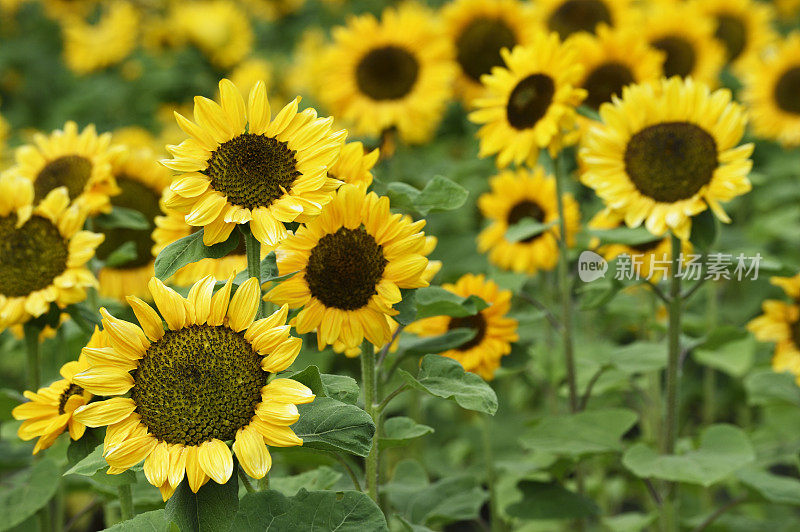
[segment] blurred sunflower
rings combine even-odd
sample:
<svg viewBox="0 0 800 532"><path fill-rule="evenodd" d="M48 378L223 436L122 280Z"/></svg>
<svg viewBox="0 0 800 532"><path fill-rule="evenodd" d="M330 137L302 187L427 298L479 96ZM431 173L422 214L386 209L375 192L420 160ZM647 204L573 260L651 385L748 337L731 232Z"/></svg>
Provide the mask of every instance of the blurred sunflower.
<svg viewBox="0 0 800 532"><path fill-rule="evenodd" d="M745 88L743 92L743 99L749 108L755 134L765 138L775 140L789 147L800 146L800 32L793 32L764 60L750 63L748 72L745 78Z"/></svg>
<svg viewBox="0 0 800 532"><path fill-rule="evenodd" d="M346 183L361 185L368 187L372 184L373 176L371 171L379 159L379 150L375 149L366 154L363 144L357 141L346 143L343 147L340 156L334 165L328 170L328 176Z"/></svg>
<svg viewBox="0 0 800 532"><path fill-rule="evenodd" d="M747 328L761 342L775 342L776 346L772 361L772 367L777 372L783 372L788 371L794 375L799 386L800 384L800 274L793 277L771 277L772 284L781 287L792 302L788 303L777 300L767 300L763 302L762 307L763 314L747 323Z"/></svg>
<svg viewBox="0 0 800 532"><path fill-rule="evenodd" d="M517 320L506 317L511 305L512 292L508 290L501 290L494 281L485 279L484 275L465 274L454 284L445 284L441 287L464 298L474 295L483 299L489 306L475 315L463 317L438 316L420 320L409 325L406 330L420 336L438 336L454 329L464 328L476 331L474 337L458 347L440 354L457 360L466 370L477 374L486 380L492 380L501 363L501 358L510 353L512 343L518 340L517 330L518 324Z"/></svg>
<svg viewBox="0 0 800 532"><path fill-rule="evenodd" d="M322 92L323 85L321 73L325 67L320 60L323 51L327 45L326 36L320 27L312 27L304 30L298 41L290 58L289 64L285 66L282 78L283 85L290 94L317 94Z"/></svg>
<svg viewBox="0 0 800 532"><path fill-rule="evenodd" d="M249 12L257 18L269 21L276 21L286 16L298 12L304 5L306 0L242 0L242 4L245 5Z"/></svg>
<svg viewBox="0 0 800 532"><path fill-rule="evenodd" d="M228 77L231 81L239 90L243 98L247 98L252 89L258 81L262 81L265 85L268 95L271 90L273 75L273 67L271 63L265 59L257 57L251 57L238 64L230 73Z"/></svg>
<svg viewBox="0 0 800 532"><path fill-rule="evenodd" d="M550 32L556 32L562 40L574 34L583 32L590 33L595 33L597 26L603 24L613 27L617 27L628 17L628 13L632 9L631 0L541 0L536 3L537 16L543 26Z"/></svg>
<svg viewBox="0 0 800 532"><path fill-rule="evenodd" d="M64 56L67 66L76 74L86 74L119 63L129 55L137 45L139 22L139 12L130 2L116 1L103 6L103 11L96 23L90 23L79 17L69 17L62 20L64 40Z"/></svg>
<svg viewBox="0 0 800 532"><path fill-rule="evenodd" d="M580 153L583 170L581 181L593 189L608 207L619 212L629 227L636 227L644 222L648 230L658 237L670 230L681 239L688 239L691 228L691 217L709 208L724 222L730 221L719 203L750 191L751 186L747 176L751 168L752 144L738 145L744 132L746 121L743 109L732 101L729 90L712 91L704 84L674 77L656 84L637 85L624 88L622 99L600 107L603 124L592 128L585 138Z"/></svg>
<svg viewBox="0 0 800 532"><path fill-rule="evenodd" d="M514 45L530 43L536 24L529 6L517 0L457 0L444 7L442 13L447 33L454 44L456 59L460 69L456 82L457 93L467 104L484 90L480 77L491 72L492 67L504 65L499 51L504 48L513 49Z"/></svg>
<svg viewBox="0 0 800 532"><path fill-rule="evenodd" d="M174 158L162 161L164 165L182 174L172 182L166 206L186 214L185 221L194 227L204 227L203 241L207 246L226 240L237 224L249 223L254 235L263 244L274 247L288 235L284 222L306 222L316 216L330 199L338 181L327 177L327 170L337 160L347 131L331 132L332 118L318 118L315 110L310 108L298 113L299 97L287 105L271 121L269 104L264 83L258 82L251 91L247 108L239 91L228 79L219 82L221 104L200 96L195 98L194 116L196 124L176 113L179 125L190 138L176 146L167 146Z"/></svg>
<svg viewBox="0 0 800 532"><path fill-rule="evenodd" d="M713 86L717 83L718 76L725 62L725 48L714 39L715 29L715 21L699 10L695 2L652 2L644 8L644 19L635 23L631 29L644 36L650 46L664 53L663 71L666 77L678 76L693 78Z"/></svg>
<svg viewBox="0 0 800 532"><path fill-rule="evenodd" d="M497 167L504 168L512 162L519 164L526 162L533 167L538 156L538 150L559 143L561 133L574 127L576 113L575 108L585 97L586 91L577 87L584 72L572 40L562 44L555 33L546 34L538 31L529 46L517 46L511 51L504 49L501 53L506 66L494 68L492 74L481 79L487 89L483 97L473 100L474 111L468 116L471 121L483 125L478 132L480 143L479 157L484 157L497 154Z"/></svg>
<svg viewBox="0 0 800 532"><path fill-rule="evenodd" d="M455 70L450 43L444 36L430 11L415 3L405 3L397 8L386 8L380 21L370 14L352 17L345 27L333 28L334 41L320 55L320 81L310 87L317 90L317 96L337 118L352 124L354 134L376 136L389 129L395 128L403 140L410 143L424 143L432 134L439 122L451 93Z"/></svg>
<svg viewBox="0 0 800 532"><path fill-rule="evenodd" d="M800 0L775 0L774 4L782 18L786 19L790 19L796 16L800 10Z"/></svg>
<svg viewBox="0 0 800 532"><path fill-rule="evenodd" d="M375 346L383 346L391 339L388 317L398 313L391 306L401 301L400 289L428 286L424 276L428 262L424 254L427 242L423 231L425 220L412 222L409 217L390 213L388 198L366 193L365 188L347 184L342 186L320 216L302 227L279 246L276 251L279 274L297 273L268 292L266 300L296 308L304 307L294 319L294 325L300 335L316 330L319 350L330 344L341 351L354 353L365 338Z"/></svg>
<svg viewBox="0 0 800 532"><path fill-rule="evenodd" d="M93 9L97 6L99 0L41 0L41 3L47 15L52 18L59 19L68 18L78 16L88 16ZM20 3L26 0L15 0Z"/></svg>
<svg viewBox="0 0 800 532"><path fill-rule="evenodd" d="M168 24L176 35L169 40L187 41L195 46L217 67L223 69L230 69L250 54L253 46L254 34L247 14L237 2L226 0L193 0L184 2L174 2Z"/></svg>
<svg viewBox="0 0 800 532"><path fill-rule="evenodd" d="M289 335L286 306L267 318L253 321L260 302L260 288L255 277L242 284L231 298L232 278L212 296L216 279L207 277L194 284L186 300L154 277L149 284L152 297L167 325L166 331L157 312L137 297L127 298L141 326L115 318L101 307L102 323L111 347L105 348L84 348L83 352L90 362L89 368L74 376L72 381L95 395L122 396L92 403L75 411L74 418L90 427L107 426L103 454L109 466L108 474L118 474L144 460L144 472L149 482L160 489L164 500L168 499L186 475L191 490L195 492L210 479L223 485L233 473L232 453L225 442L233 440L233 450L247 475L261 479L271 468L271 458L265 443L274 446L303 445L289 426L300 418L296 405L311 402L315 397L307 387L293 380L277 378L267 382L270 374L285 370L298 355L302 341Z"/></svg>
<svg viewBox="0 0 800 532"><path fill-rule="evenodd" d="M44 199L34 206L34 188L29 180L12 175L0 176L0 331L11 325L22 323L46 313L53 302L61 307L84 300L86 296L86 287L97 286L97 281L86 265L103 239L103 235L81 230L86 218L85 209L74 203L70 205L66 187L60 187L50 192Z"/></svg>
<svg viewBox="0 0 800 532"><path fill-rule="evenodd" d="M34 143L17 148L15 155L15 166L8 171L32 181L34 188L34 203L41 201L49 192L58 187L65 186L69 195L69 199L85 205L90 214L110 211L109 196L118 192L114 182L110 164L111 151L109 150L111 135L107 133L98 136L93 125L88 125L80 134L76 122L68 121L62 130L55 130L48 136L38 133L33 136Z"/></svg>
<svg viewBox="0 0 800 532"><path fill-rule="evenodd" d="M540 270L553 270L559 259L558 240L559 236L557 199L555 178L546 175L542 167L537 167L533 170L521 169L514 171L505 171L490 179L491 191L480 196L478 202L482 215L492 223L477 236L479 253L488 253L490 262L508 270L533 274ZM525 219L529 219L550 226L538 234L519 241L509 241L506 236L507 229ZM564 194L563 198L566 218L568 245L574 245L574 235L578 231L580 214L578 205L570 194Z"/></svg>
<svg viewBox="0 0 800 532"><path fill-rule="evenodd" d="M118 227L101 229L106 238L96 251L97 258L105 261L122 246L129 242L133 243L134 251L132 258L117 265L106 265L98 272L99 290L102 295L122 300L128 295L147 297L147 283L153 275L153 267L155 256L151 250L154 244L151 234L155 225L154 218L160 214L159 201L162 193L172 180L169 170L159 164L150 151L128 151L127 149L114 155L112 159L112 170L120 193L111 198L112 205L140 213L148 223L147 228L138 229Z"/></svg>

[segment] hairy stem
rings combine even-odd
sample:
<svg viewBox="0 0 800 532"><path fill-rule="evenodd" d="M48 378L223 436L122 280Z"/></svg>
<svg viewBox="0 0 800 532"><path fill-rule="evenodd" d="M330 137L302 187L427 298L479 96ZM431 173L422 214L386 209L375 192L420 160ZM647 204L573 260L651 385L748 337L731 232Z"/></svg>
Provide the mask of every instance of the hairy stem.
<svg viewBox="0 0 800 532"><path fill-rule="evenodd" d="M376 370L374 346L368 341L364 341L362 345L361 360L362 382L365 405L365 409L372 419L376 428L369 454L366 459L366 482L368 495L377 503L379 502L378 486L379 482L379 450L378 445L380 422L380 414L376 400L377 391L376 380Z"/></svg>
<svg viewBox="0 0 800 532"><path fill-rule="evenodd" d="M41 332L40 328L30 323L26 323L23 328L27 355L27 385L29 390L35 392L40 388L40 361L39 338Z"/></svg>
<svg viewBox="0 0 800 532"><path fill-rule="evenodd" d="M245 243L247 263L247 269L248 277L255 277L261 286L261 244L255 237L248 226L247 230L242 231L245 239ZM261 319L264 315L264 302L260 301L255 319Z"/></svg>
<svg viewBox="0 0 800 532"><path fill-rule="evenodd" d="M132 496L131 484L125 484L118 487L118 496L120 504L121 520L126 521L134 517L134 510Z"/></svg>

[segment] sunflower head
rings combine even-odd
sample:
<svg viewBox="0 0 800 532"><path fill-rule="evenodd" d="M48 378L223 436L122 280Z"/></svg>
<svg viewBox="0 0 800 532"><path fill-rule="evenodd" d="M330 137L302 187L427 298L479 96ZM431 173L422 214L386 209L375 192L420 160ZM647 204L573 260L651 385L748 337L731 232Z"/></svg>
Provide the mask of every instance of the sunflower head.
<svg viewBox="0 0 800 532"><path fill-rule="evenodd" d="M603 25L616 27L623 21L630 10L630 0L542 0L536 4L539 21L549 31L558 33L561 39L566 39L575 34L595 33L598 26Z"/></svg>
<svg viewBox="0 0 800 532"><path fill-rule="evenodd" d="M79 17L68 17L63 20L64 50L65 61L71 70L78 74L86 74L119 63L133 51L137 43L139 20L139 12L131 3L124 1L114 1L103 7L103 12L97 22L92 24Z"/></svg>
<svg viewBox="0 0 800 532"><path fill-rule="evenodd" d="M279 308L272 316L254 321L260 301L260 288L255 277L245 281L231 298L232 278L214 294L215 279L210 276L197 281L185 299L154 277L149 284L151 295L167 326L153 308L134 296L127 298L140 325L120 320L101 310L110 348L85 348L82 352L89 361L89 367L74 377L74 383L97 395L118 396L77 409L75 417L88 426L108 426L104 446L104 456L110 466L109 474L120 473L144 459L146 478L168 498L186 475L191 489L196 492L209 478L224 484L232 475L232 454L226 442L233 440L233 449L246 473L256 478L264 477L272 463L265 444L280 446L302 445L302 440L288 427L300 418L296 405L312 401L314 396L307 387L289 379L268 379L270 374L285 370L297 357L303 341L290 336L286 320L288 307Z"/></svg>
<svg viewBox="0 0 800 532"><path fill-rule="evenodd" d="M175 35L169 36L170 40L188 41L202 51L215 66L222 69L232 68L247 56L252 50L254 38L252 27L246 13L237 2L229 0L196 0L198 1L174 3L167 23Z"/></svg>
<svg viewBox="0 0 800 532"><path fill-rule="evenodd" d="M772 284L781 287L791 300L790 304L779 300L767 300L762 303L762 314L749 322L746 327L761 342L774 342L776 346L772 361L772 367L777 372L791 372L795 377L799 385L800 383L800 274L790 277L771 277Z"/></svg>
<svg viewBox="0 0 800 532"><path fill-rule="evenodd" d="M356 141L347 143L343 147L339 158L333 166L332 165L328 172L329 177L345 183L349 183L369 187L373 180L372 169L378 161L380 153L377 148L367 153L361 142Z"/></svg>

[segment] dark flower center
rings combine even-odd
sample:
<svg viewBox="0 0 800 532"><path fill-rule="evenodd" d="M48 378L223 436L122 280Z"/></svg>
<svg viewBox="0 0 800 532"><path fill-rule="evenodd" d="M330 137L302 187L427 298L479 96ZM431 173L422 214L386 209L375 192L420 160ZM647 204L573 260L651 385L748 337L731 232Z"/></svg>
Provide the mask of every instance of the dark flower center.
<svg viewBox="0 0 800 532"><path fill-rule="evenodd" d="M480 344L486 333L487 325L486 320L480 312L472 316L450 318L448 326L448 331L458 328L465 328L475 330L476 334L472 339L455 348L457 351L466 351Z"/></svg>
<svg viewBox="0 0 800 532"><path fill-rule="evenodd" d="M356 80L359 90L373 100L390 100L399 99L410 93L417 79L419 72L419 64L416 58L408 51L398 46L386 46L371 50L361 59L356 68Z"/></svg>
<svg viewBox="0 0 800 532"><path fill-rule="evenodd" d="M597 25L601 23L612 25L611 14L605 3L598 0L566 0L549 16L548 26L551 31L556 31L562 40L575 33L582 31L594 33Z"/></svg>
<svg viewBox="0 0 800 532"><path fill-rule="evenodd" d="M791 339L797 348L800 349L800 320L791 323L790 325Z"/></svg>
<svg viewBox="0 0 800 532"><path fill-rule="evenodd" d="M774 93L775 100L778 106L784 111L795 114L800 114L800 66L796 66L786 71L779 79L775 86Z"/></svg>
<svg viewBox="0 0 800 532"><path fill-rule="evenodd" d="M325 306L347 310L355 310L366 306L373 295L377 293L376 286L379 282L388 262L384 256L382 248L364 228L354 229L340 228L334 233L324 236L311 251L305 275L311 294L322 302Z"/></svg>
<svg viewBox="0 0 800 532"><path fill-rule="evenodd" d="M512 48L516 43L516 37L511 28L501 19L477 18L466 26L456 40L457 60L465 74L475 81L479 83L481 75L490 73L492 67L504 65L499 51L503 48Z"/></svg>
<svg viewBox="0 0 800 532"><path fill-rule="evenodd" d="M659 202L673 202L691 197L712 179L714 171L718 167L716 142L712 136L701 128L693 124L684 122L670 122L649 126L638 132L629 140L624 157L627 174L641 193Z"/></svg>
<svg viewBox="0 0 800 532"><path fill-rule="evenodd" d="M102 231L105 236L103 243L97 248L96 255L99 259L104 260L114 251L127 242L134 242L136 249L136 257L128 262L114 268L121 269L136 268L148 264L153 258L151 249L154 243L151 234L154 227L154 218L161 214L159 206L159 196L153 189L130 177L123 174L116 176L117 184L121 190L120 194L111 198L112 205L134 210L143 214L149 224L147 229L115 228L109 228Z"/></svg>
<svg viewBox="0 0 800 532"><path fill-rule="evenodd" d="M588 94L584 103L594 109L598 109L602 103L610 102L614 95L621 96L622 88L634 82L635 81L631 70L625 65L618 63L606 63L597 67L588 74L584 83L583 88L587 90Z"/></svg>
<svg viewBox="0 0 800 532"><path fill-rule="evenodd" d="M552 101L555 91L555 86L552 78L544 74L534 74L525 78L518 83L510 94L507 106L507 119L510 125L516 129L520 130L533 127L540 119L544 117Z"/></svg>
<svg viewBox="0 0 800 532"><path fill-rule="evenodd" d="M652 241L638 244L630 245L629 247L634 250L642 254L645 254L654 250L660 245L661 241L657 239Z"/></svg>
<svg viewBox="0 0 800 532"><path fill-rule="evenodd" d="M49 192L58 187L66 186L71 200L79 196L84 190L91 176L92 164L90 160L84 157L76 155L66 155L51 161L44 166L37 176L34 183L35 202L39 202L46 197Z"/></svg>
<svg viewBox="0 0 800 532"><path fill-rule="evenodd" d="M192 325L176 331L166 331L164 337L150 346L134 373L135 385L131 391L131 397L137 405L136 411L151 434L160 440L173 444L196 445L212 439L233 440L237 430L249 424L261 399L261 390L267 383L268 373L261 369L261 358L244 338L243 333L237 333L224 326Z"/></svg>
<svg viewBox="0 0 800 532"><path fill-rule="evenodd" d="M732 61L739 57L745 47L747 36L745 26L741 18L726 14L720 14L716 16L717 25L715 37L723 43L727 52L727 61Z"/></svg>
<svg viewBox="0 0 800 532"><path fill-rule="evenodd" d="M692 44L682 37L676 36L668 36L659 39L651 43L653 47L665 53L666 56L663 67L665 77L679 76L685 77L692 73L694 69L696 61L696 55Z"/></svg>
<svg viewBox="0 0 800 532"><path fill-rule="evenodd" d="M513 206L507 216L507 224L510 226L516 224L523 219L527 218L535 220L538 222L544 222L545 218L545 212L538 203L529 200L525 200ZM542 235L540 234L521 240L521 242L526 243L531 242Z"/></svg>
<svg viewBox="0 0 800 532"><path fill-rule="evenodd" d="M68 255L68 243L61 235L57 227L44 217L33 215L21 228L16 228L17 218L15 213L8 217L0 218L0 294L10 297L21 297L51 285L54 279L66 270Z"/></svg>
<svg viewBox="0 0 800 532"><path fill-rule="evenodd" d="M230 203L251 209L261 206L268 206L275 200L284 195L283 188L288 191L300 173L297 169L296 152L290 149L286 143L264 135L244 133L220 145L212 155L205 172L211 179L212 188L226 195Z"/></svg>
<svg viewBox="0 0 800 532"><path fill-rule="evenodd" d="M76 395L82 395L84 391L81 387L75 384L70 384L64 392L60 395L59 400L59 407L58 409L59 415L63 415L65 412L65 407L68 400L71 396Z"/></svg>

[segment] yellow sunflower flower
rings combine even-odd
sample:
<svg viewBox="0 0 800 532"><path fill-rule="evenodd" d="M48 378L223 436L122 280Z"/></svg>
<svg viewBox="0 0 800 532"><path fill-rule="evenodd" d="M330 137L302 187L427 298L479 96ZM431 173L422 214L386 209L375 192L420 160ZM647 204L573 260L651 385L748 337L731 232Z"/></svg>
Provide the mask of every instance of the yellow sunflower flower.
<svg viewBox="0 0 800 532"><path fill-rule="evenodd" d="M231 298L232 276L221 290L212 295L216 280L210 276L196 282L185 299L154 277L150 283L150 293L167 327L154 309L136 297L127 298L141 326L115 318L101 307L102 323L110 344L108 348L83 348L90 367L73 377L73 382L96 395L117 396L76 409L74 417L89 427L107 426L103 455L110 467L108 474L118 474L144 460L144 472L149 482L160 489L164 500L170 497L185 475L194 493L210 479L223 485L233 473L233 458L226 442L233 439L233 450L247 475L261 479L271 468L271 458L265 443L274 447L303 445L290 427L300 418L296 405L311 402L315 397L307 387L293 380L277 378L267 382L270 374L285 370L297 357L303 341L289 335L289 327L285 324L288 310L285 306L269 317L254 321L260 301L260 288L255 277L242 284Z"/></svg>
<svg viewBox="0 0 800 532"><path fill-rule="evenodd" d="M478 133L480 144L479 156L484 157L497 154L497 165L502 169L512 162L519 164L526 162L533 167L540 149L559 144L561 133L574 127L576 114L575 107L584 99L586 92L578 87L583 71L573 41L560 42L557 34L537 32L529 46L517 46L511 51L504 49L501 53L506 66L493 68L491 75L483 76L482 83L488 88L482 97L473 100L474 111L468 116L472 122L483 124Z"/></svg>
<svg viewBox="0 0 800 532"><path fill-rule="evenodd" d="M185 40L197 47L217 67L223 69L232 68L250 53L253 46L254 34L246 12L235 2L227 0L194 0L174 3L167 25L176 33L170 40Z"/></svg>
<svg viewBox="0 0 800 532"><path fill-rule="evenodd" d="M400 288L415 288L429 285L424 277L428 261L424 254L428 244L422 230L426 221L412 222L409 217L390 213L388 198L366 193L365 188L347 184L341 187L336 196L319 217L300 229L280 245L276 251L279 274L298 272L269 291L265 299L294 308L303 307L293 323L300 335L317 330L318 349L337 344L343 350L357 348L365 338L375 346L383 346L391 339L388 317L398 313L391 306L401 301Z"/></svg>
<svg viewBox="0 0 800 532"><path fill-rule="evenodd" d="M688 239L691 228L691 217L709 208L724 222L730 221L719 203L750 191L751 186L747 176L751 168L752 144L738 145L744 132L746 122L743 109L732 101L729 90L711 91L707 85L674 77L659 84L637 85L624 88L622 98L601 106L600 113L603 123L590 130L580 151L582 182L593 189L606 205L624 216L626 225L636 227L644 222L648 230L658 237L670 230L682 240Z"/></svg>
<svg viewBox="0 0 800 532"><path fill-rule="evenodd" d="M155 225L154 219L160 214L159 202L162 193L171 181L170 171L158 163L150 150L129 151L127 150L116 153L112 159L112 170L120 193L111 198L112 205L132 210L141 213L148 222L148 229L110 228L102 230L106 240L98 247L96 254L98 258L105 261L114 251L127 242L133 242L135 246L135 258L118 266L105 266L98 272L99 290L102 295L122 300L128 295L147 297L147 283L153 275L155 255L150 251L154 244L151 234Z"/></svg>
<svg viewBox="0 0 800 532"><path fill-rule="evenodd" d="M15 155L15 166L8 171L21 176L33 182L35 194L33 202L39 202L51 191L57 187L66 186L70 199L86 205L90 215L111 210L109 196L118 192L114 182L110 164L111 153L110 149L111 135L107 133L98 136L92 124L79 133L76 122L68 121L62 130L56 130L49 136L39 133L34 135L34 143L17 148Z"/></svg>
<svg viewBox="0 0 800 532"><path fill-rule="evenodd" d="M781 17L785 19L790 20L797 15L800 10L800 0L775 0L774 3L777 10Z"/></svg>
<svg viewBox="0 0 800 532"><path fill-rule="evenodd" d="M274 247L288 235L284 222L306 222L318 214L331 197L338 181L327 176L327 170L337 160L347 131L331 132L332 118L318 118L315 110L310 108L298 113L299 97L287 105L271 120L269 103L264 83L256 83L250 94L247 109L239 91L228 79L219 82L221 104L200 96L195 98L194 116L196 124L176 113L178 124L190 138L176 146L167 146L174 158L162 161L165 166L183 174L170 184L171 195L166 201L167 207L186 213L186 222L193 226L204 228L203 242L208 246L226 240L236 225L249 222L254 235L263 244Z"/></svg>
<svg viewBox="0 0 800 532"><path fill-rule="evenodd" d="M47 312L52 302L61 307L84 300L86 296L86 287L97 286L97 281L86 265L103 239L103 235L81 230L86 218L86 211L75 203L70 205L67 190L64 186L53 190L34 207L34 186L29 180L12 175L0 176L0 331L12 325L24 323Z"/></svg>
<svg viewBox="0 0 800 532"><path fill-rule="evenodd" d="M790 372L796 377L796 381L800 386L800 274L793 277L775 277L771 279L772 284L781 287L792 302L788 303L777 300L765 300L762 305L762 315L750 321L747 325L748 330L753 333L758 340L764 342L775 342L776 346L772 361L772 367L777 372Z"/></svg>
<svg viewBox="0 0 800 532"><path fill-rule="evenodd" d="M231 81L240 91L244 99L247 98L250 92L259 80L263 82L269 95L271 90L273 77L273 67L271 63L265 59L257 57L251 57L238 64L230 73L228 77Z"/></svg>
<svg viewBox="0 0 800 532"><path fill-rule="evenodd" d="M443 288L465 298L474 295L483 299L489 306L475 315L457 318L445 316L439 316L423 319L409 325L406 330L420 336L437 336L457 328L468 328L476 331L475 337L456 348L440 354L456 360L467 370L477 374L486 380L492 380L496 371L501 366L501 358L510 353L512 343L518 340L517 330L518 322L506 316L510 309L512 293L508 290L501 290L494 281L485 279L484 275L465 274L454 284L443 284Z"/></svg>
<svg viewBox="0 0 800 532"><path fill-rule="evenodd" d="M505 171L490 179L491 191L480 196L478 202L482 215L492 223L477 236L479 252L488 254L490 262L508 270L533 274L540 270L548 271L554 269L559 259L558 240L559 236L557 199L555 178L546 175L541 166L534 170L520 169L516 171ZM508 228L526 218L552 225L540 234L515 242L505 239ZM578 231L580 214L577 203L570 194L563 194L567 232L567 245L574 245L574 235Z"/></svg>
<svg viewBox="0 0 800 532"><path fill-rule="evenodd" d="M76 74L86 74L119 63L131 53L137 44L139 14L136 8L128 2L118 1L103 7L103 12L96 23L90 23L79 17L71 17L63 20L64 56L67 66Z"/></svg>
<svg viewBox="0 0 800 532"><path fill-rule="evenodd" d="M305 0L243 0L243 3L254 16L261 19L269 21L275 21L300 10L305 5Z"/></svg>
<svg viewBox="0 0 800 532"><path fill-rule="evenodd" d="M339 118L352 125L356 135L377 136L387 129L395 128L404 142L421 143L429 139L440 120L452 91L452 83L455 72L451 47L429 10L414 3L405 3L398 7L384 10L380 21L370 14L351 18L345 27L338 27L333 30L333 43L320 56L320 82L310 88L317 89L319 99Z"/></svg>
<svg viewBox="0 0 800 532"><path fill-rule="evenodd" d="M800 71L800 32L796 31L791 34L763 61L753 61L745 78L745 88L743 92L743 99L749 107L754 133L759 136L777 141L789 147L800 146Z"/></svg>
<svg viewBox="0 0 800 532"><path fill-rule="evenodd" d="M535 4L538 21L550 32L557 32L562 40L576 33L594 33L598 25L603 24L613 27L617 27L626 20L632 8L630 0L540 0Z"/></svg>
<svg viewBox="0 0 800 532"><path fill-rule="evenodd" d="M457 92L464 102L468 103L483 92L484 88L481 82L481 76L491 72L492 67L504 65L499 51L504 48L513 49L514 46L528 44L531 40L536 24L529 6L518 0L458 0L443 7L442 14L445 24L446 31L454 45L456 58L460 71L456 81Z"/></svg>
<svg viewBox="0 0 800 532"><path fill-rule="evenodd" d="M379 150L375 149L366 154L363 143L356 141L346 143L342 148L340 156L334 165L332 165L328 172L329 177L348 183L369 187L373 180L372 169L378 161L379 157Z"/></svg>

